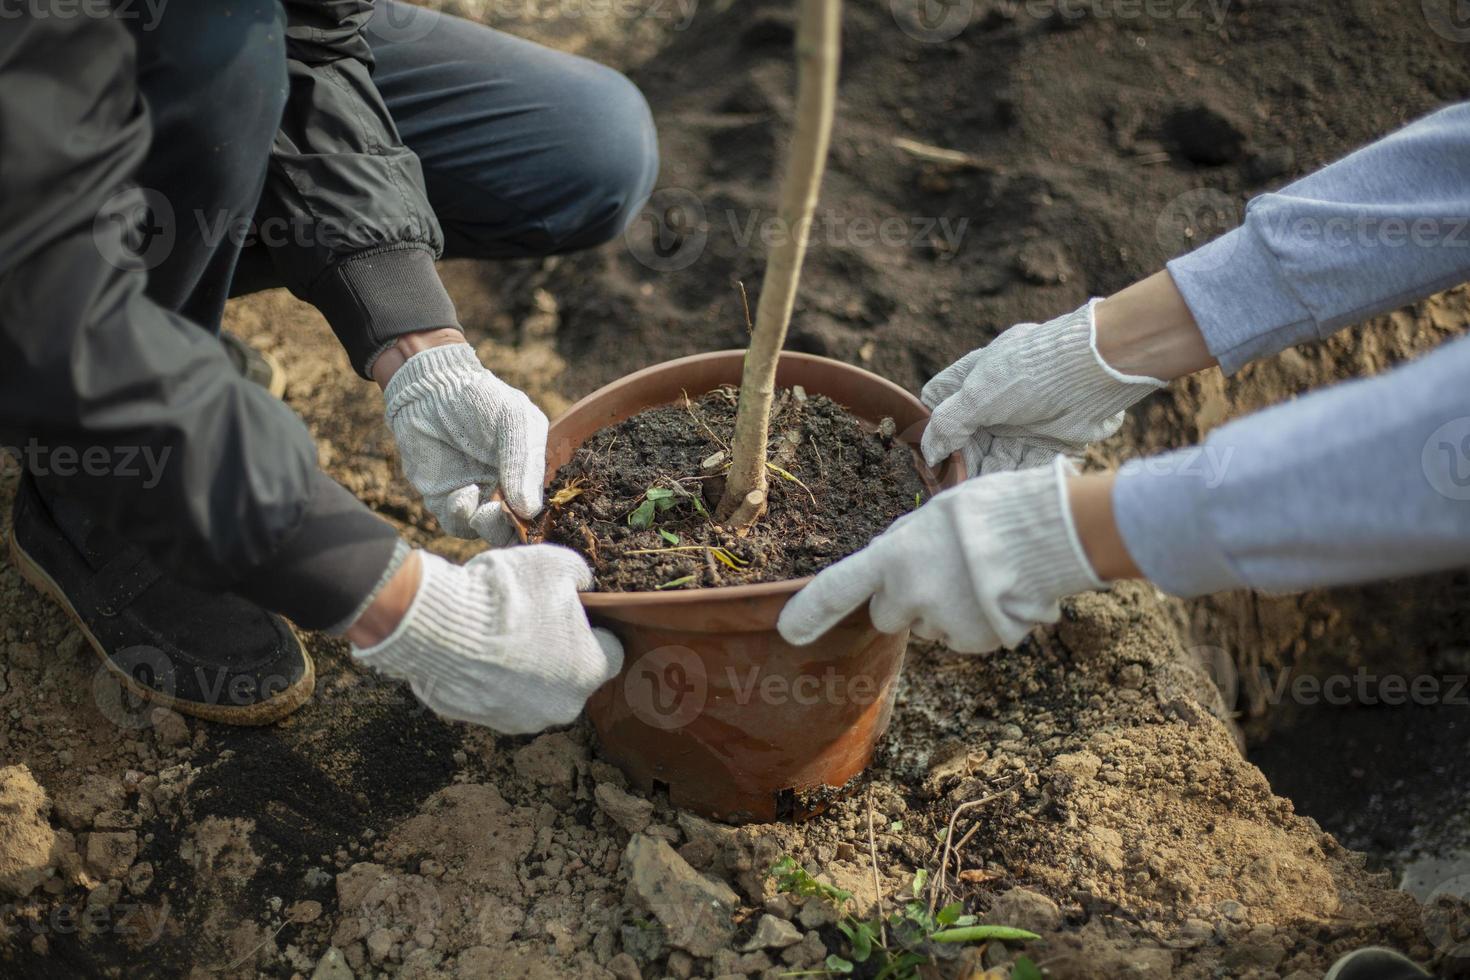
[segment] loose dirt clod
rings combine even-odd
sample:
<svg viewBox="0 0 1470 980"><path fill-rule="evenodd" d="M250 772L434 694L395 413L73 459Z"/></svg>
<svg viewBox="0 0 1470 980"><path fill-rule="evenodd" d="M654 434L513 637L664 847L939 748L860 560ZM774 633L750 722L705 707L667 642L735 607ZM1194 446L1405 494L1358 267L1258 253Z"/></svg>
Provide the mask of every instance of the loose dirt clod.
<svg viewBox="0 0 1470 980"><path fill-rule="evenodd" d="M19 898L27 897L47 876L59 841L48 821L49 804L45 792L24 764L0 769L0 893Z"/></svg>

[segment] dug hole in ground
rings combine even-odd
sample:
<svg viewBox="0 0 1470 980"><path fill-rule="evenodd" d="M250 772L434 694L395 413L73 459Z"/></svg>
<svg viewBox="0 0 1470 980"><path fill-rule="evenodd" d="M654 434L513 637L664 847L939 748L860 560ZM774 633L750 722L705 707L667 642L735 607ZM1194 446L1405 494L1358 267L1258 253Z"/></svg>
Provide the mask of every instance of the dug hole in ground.
<svg viewBox="0 0 1470 980"><path fill-rule="evenodd" d="M353 667L338 640L308 638L321 675L313 703L271 730L233 730L120 707L94 694L95 659L78 634L7 566L0 573L0 972L7 976L776 976L845 952L828 910L779 895L765 871L788 853L869 908L898 905L920 869L937 870L936 835L961 811L944 888L976 916L1040 933L1026 954L1057 977L1319 977L1338 954L1362 943L1387 943L1449 971L1463 908L1420 901L1456 880L1470 783L1470 710L1451 696L1455 677L1468 673L1466 574L1279 598L1240 594L1182 603L1132 585L1066 602L1062 621L1008 654L978 660L911 644L892 721L867 785L813 822L723 828L626 789L621 774L598 757L586 723L536 738L508 738L434 719L402 688ZM963 31L939 40L878 2L848 3L838 127L789 347L857 363L910 389L1008 324L1050 317L1129 283L1238 216L1240 203L1470 90L1463 47L1434 30L1421 5L1374 2L1327 8L1238 3L1193 17L1048 16L1025 5L976 3ZM641 238L549 262L444 266L462 318L486 362L554 415L585 393L652 362L744 344L736 279L758 283L793 82L789 6L701 5L687 18L571 16L558 4L515 9L465 2L454 9L627 69L655 106L664 150L660 193L691 194L705 215L697 251L677 273ZM1227 419L1332 381L1380 371L1466 329L1470 293L1461 288L1225 378L1208 373L1153 396L1089 462L1098 465L1192 442ZM227 327L286 358L291 374L287 400L310 423L330 472L423 546L462 559L471 546L444 538L400 477L377 395L357 381L321 318L280 292L232 304ZM1435 703L1392 705L1295 697L1279 678L1356 676L1440 678ZM950 966L1001 970L1015 951L998 943ZM958 152L943 160L894 146L897 138ZM1175 220L1204 200L1220 224ZM905 235L862 234L895 218ZM16 478L11 467L0 484L5 514Z"/></svg>

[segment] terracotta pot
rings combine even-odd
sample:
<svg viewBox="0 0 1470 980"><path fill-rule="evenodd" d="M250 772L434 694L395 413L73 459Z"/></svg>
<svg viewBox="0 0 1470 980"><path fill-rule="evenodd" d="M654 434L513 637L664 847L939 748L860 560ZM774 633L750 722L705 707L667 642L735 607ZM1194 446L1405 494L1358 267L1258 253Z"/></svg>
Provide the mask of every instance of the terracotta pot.
<svg viewBox="0 0 1470 980"><path fill-rule="evenodd" d="M864 607L806 648L787 645L774 629L782 607L809 579L785 582L665 592L587 593L582 600L591 620L620 636L626 656L623 674L594 694L587 707L605 755L645 791L666 787L673 804L728 822L807 816L819 810L868 764L889 720L908 635L876 632ZM650 408L700 396L722 385L739 385L743 350L696 355L653 366L619 380L582 399L551 426L547 480L593 433ZM929 413L917 398L883 378L841 362L804 354L784 353L776 382L828 396L874 426L891 416L902 438L916 448ZM963 478L963 462L957 453L933 474L915 451L916 468L931 490L953 485Z"/></svg>

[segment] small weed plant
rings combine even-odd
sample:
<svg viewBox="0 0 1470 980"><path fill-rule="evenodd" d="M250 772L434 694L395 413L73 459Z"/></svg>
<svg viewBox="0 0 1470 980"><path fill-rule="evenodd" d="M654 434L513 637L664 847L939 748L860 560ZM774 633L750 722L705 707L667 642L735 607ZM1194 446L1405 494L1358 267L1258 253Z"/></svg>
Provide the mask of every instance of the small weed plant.
<svg viewBox="0 0 1470 980"><path fill-rule="evenodd" d="M800 899L822 901L832 906L841 914L835 926L847 940L846 956L833 953L826 958L823 969L794 972L786 976L840 976L859 975L877 980L917 980L920 967L933 963L946 945L998 942L1024 942L1041 938L1033 932L1008 926L979 924L973 915L964 914L961 903L948 904L931 915L921 898L928 884L927 871L920 870L913 881L910 900L886 918L860 919L852 914L853 894L816 879L788 854L769 870L780 892ZM1041 972L1030 959L1023 956L1011 963L1011 980L1041 980Z"/></svg>

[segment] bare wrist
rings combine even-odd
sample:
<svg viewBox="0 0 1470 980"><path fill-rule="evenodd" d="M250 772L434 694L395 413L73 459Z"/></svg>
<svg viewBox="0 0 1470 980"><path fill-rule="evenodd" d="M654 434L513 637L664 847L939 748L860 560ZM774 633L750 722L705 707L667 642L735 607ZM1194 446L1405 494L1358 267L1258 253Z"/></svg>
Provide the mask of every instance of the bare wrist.
<svg viewBox="0 0 1470 980"><path fill-rule="evenodd" d="M370 367L370 372L375 382L384 390L393 376L413 354L435 347L468 342L460 330L451 327L415 332L396 337L393 343L379 354Z"/></svg>
<svg viewBox="0 0 1470 980"><path fill-rule="evenodd" d="M1163 270L1098 303L1095 310L1097 352L1108 366L1123 374L1144 376L1169 381L1216 364L1196 321L1167 270Z"/></svg>
<svg viewBox="0 0 1470 980"><path fill-rule="evenodd" d="M412 552L389 581L382 587L377 596L359 618L346 632L347 639L358 649L366 649L377 645L387 639L399 626L416 597L422 577L422 566L418 552Z"/></svg>
<svg viewBox="0 0 1470 980"><path fill-rule="evenodd" d="M1067 495L1074 526L1086 556L1097 577L1106 582L1144 577L1127 548L1117 525L1112 504L1112 492L1116 474L1110 472L1077 475L1067 478Z"/></svg>

